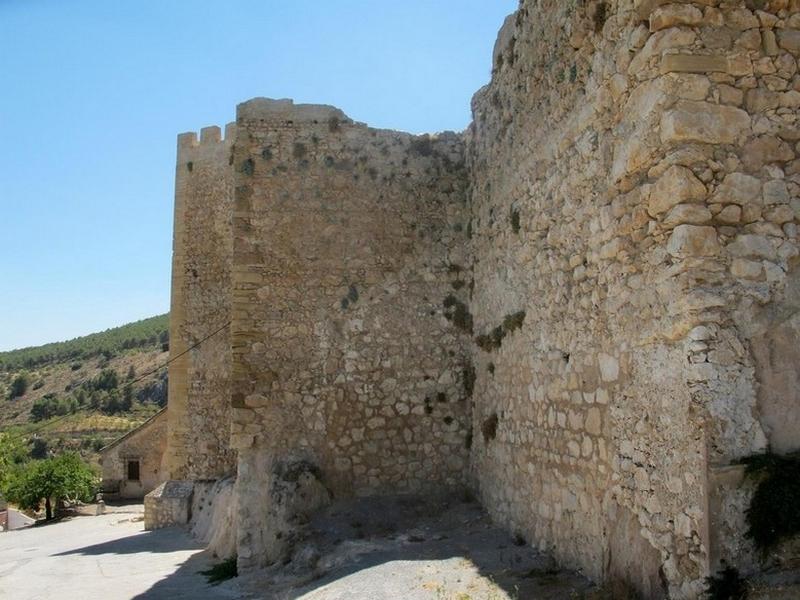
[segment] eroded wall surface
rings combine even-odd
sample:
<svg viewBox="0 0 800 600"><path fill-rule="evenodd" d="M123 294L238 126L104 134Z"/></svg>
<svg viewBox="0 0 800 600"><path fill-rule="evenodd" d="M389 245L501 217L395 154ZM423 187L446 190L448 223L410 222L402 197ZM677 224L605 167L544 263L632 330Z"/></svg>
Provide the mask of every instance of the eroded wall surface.
<svg viewBox="0 0 800 600"><path fill-rule="evenodd" d="M170 333L170 354L168 412L168 451L165 456L165 467L171 479L216 479L235 472L235 452L230 449L230 297L231 292L233 173L231 163L235 126L226 128L224 141L219 127L205 127L198 138L195 133L182 134L178 139Z"/></svg>
<svg viewBox="0 0 800 600"><path fill-rule="evenodd" d="M295 486L300 475L317 477L334 496L431 491L463 486L468 456L472 371L467 349L472 325L464 303L468 292L464 278L466 225L464 215L466 181L463 140L455 134L421 137L370 128L352 121L336 108L257 99L239 106L234 161L236 184L234 218L233 317L233 440L239 454L239 561L244 566L272 561L288 538L286 486Z"/></svg>
<svg viewBox="0 0 800 600"><path fill-rule="evenodd" d="M793 355L797 298L792 265L797 252L797 208L798 7L796 2L564 2L527 0L503 28L495 52L493 82L476 95L468 146L471 192L474 293L470 306L478 336L472 470L486 507L502 522L594 576L629 583L647 597L696 597L720 558L741 562L744 496L736 489L720 489L718 476L733 459L763 450L768 442L795 448L797 408L791 388L797 371L775 352L780 346Z"/></svg>

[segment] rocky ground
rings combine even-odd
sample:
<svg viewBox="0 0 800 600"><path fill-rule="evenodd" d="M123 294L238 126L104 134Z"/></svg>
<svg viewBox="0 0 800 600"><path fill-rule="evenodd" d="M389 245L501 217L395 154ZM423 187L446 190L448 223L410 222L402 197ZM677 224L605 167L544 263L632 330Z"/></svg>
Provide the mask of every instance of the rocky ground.
<svg viewBox="0 0 800 600"><path fill-rule="evenodd" d="M290 560L256 575L240 578L239 589L258 598L284 600L500 600L599 598L599 593L586 578L576 573L558 569L550 557L536 551L522 538L513 538L506 532L493 525L477 503L460 499L411 499L401 498L366 499L333 506L309 523L299 538Z"/></svg>

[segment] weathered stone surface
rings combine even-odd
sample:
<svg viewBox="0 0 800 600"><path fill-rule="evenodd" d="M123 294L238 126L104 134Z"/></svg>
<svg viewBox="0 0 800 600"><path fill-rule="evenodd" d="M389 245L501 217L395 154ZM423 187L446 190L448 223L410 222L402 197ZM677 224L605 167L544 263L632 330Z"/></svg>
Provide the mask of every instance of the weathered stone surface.
<svg viewBox="0 0 800 600"><path fill-rule="evenodd" d="M703 15L699 8L686 4L670 4L656 8L650 16L650 30L654 32L663 29L680 25L697 25L701 23Z"/></svg>
<svg viewBox="0 0 800 600"><path fill-rule="evenodd" d="M765 182L763 188L763 196L764 204L768 205L781 204L789 204L791 198L788 187L785 181L779 179Z"/></svg>
<svg viewBox="0 0 800 600"><path fill-rule="evenodd" d="M144 525L144 530L152 530L179 525L187 525L191 516L191 509L194 490L194 485L193 481L170 480L162 483L154 490L146 495L144 499L145 512Z"/></svg>
<svg viewBox="0 0 800 600"><path fill-rule="evenodd" d="M681 224L703 224L711 221L712 215L708 208L702 205L694 204L679 204L671 209L667 215L663 218L662 225L666 228L672 228Z"/></svg>
<svg viewBox="0 0 800 600"><path fill-rule="evenodd" d="M720 249L716 231L713 227L689 225L680 225L674 229L667 246L670 255L680 258L702 256L713 256L719 253Z"/></svg>
<svg viewBox="0 0 800 600"><path fill-rule="evenodd" d="M716 219L722 223L727 224L736 224L741 221L742 213L741 207L734 205L729 205L724 208L716 215Z"/></svg>
<svg viewBox="0 0 800 600"><path fill-rule="evenodd" d="M776 255L776 249L766 236L747 234L741 234L736 237L734 241L726 247L727 251L733 256L740 257L755 257L767 259L774 259Z"/></svg>
<svg viewBox="0 0 800 600"><path fill-rule="evenodd" d="M704 102L681 101L674 109L667 111L661 121L661 139L664 143L687 142L696 142L716 144L733 144L750 126L750 116L744 111L737 108L712 104Z"/></svg>
<svg viewBox="0 0 800 600"><path fill-rule="evenodd" d="M800 54L800 31L793 29L782 29L777 31L777 37L780 47L796 55Z"/></svg>
<svg viewBox="0 0 800 600"><path fill-rule="evenodd" d="M731 273L734 277L752 280L760 279L763 274L763 267L761 263L744 259L734 259L731 264Z"/></svg>
<svg viewBox="0 0 800 600"><path fill-rule="evenodd" d="M696 35L693 31L681 28L673 27L655 33L649 37L645 45L633 59L630 64L628 71L630 74L635 75L647 68L649 61L655 57L660 55L666 50L673 48L679 48L691 45L696 40Z"/></svg>
<svg viewBox="0 0 800 600"><path fill-rule="evenodd" d="M762 199L762 183L759 179L743 173L729 173L725 178L723 182L717 189L711 200L716 203L744 205L756 202L760 204Z"/></svg>
<svg viewBox="0 0 800 600"><path fill-rule="evenodd" d="M771 91L761 88L755 88L747 91L746 96L746 108L752 113L761 112L772 109L778 108L781 104L781 93Z"/></svg>
<svg viewBox="0 0 800 600"><path fill-rule="evenodd" d="M726 57L722 56L709 55L675 54L667 54L662 58L661 65L661 73L675 72L698 73L706 73L719 72L724 73L728 71L728 61Z"/></svg>
<svg viewBox="0 0 800 600"><path fill-rule="evenodd" d="M774 31L770 30L766 30L762 32L762 45L764 52L767 56L776 56L779 54L780 50Z"/></svg>
<svg viewBox="0 0 800 600"><path fill-rule="evenodd" d="M370 129L330 107L312 107L258 99L239 106L234 154L236 210L233 223L232 328L234 332L232 396L242 398L233 420L233 434L255 435L240 445L239 486L271 495L261 510L247 510L248 496L241 493L241 527L252 556L239 559L245 567L279 558L285 544L273 539L287 517L283 508L298 492L286 487L275 470L301 456L334 495L343 496L389 491L421 493L454 489L464 484L471 422L472 366L467 349L471 344L474 323L467 307L469 273L465 250L467 219L463 213L466 185L463 138L454 134L420 136Z"/></svg>
<svg viewBox="0 0 800 600"><path fill-rule="evenodd" d="M199 137L193 132L180 135L178 139L175 197L175 227L173 239L172 286L170 317L170 358L168 383L167 442L161 480L212 479L235 473L236 456L229 444L231 423L230 402L231 337L227 325L230 319L232 255L233 169L229 159L235 136L235 126L231 124L226 127L224 139L220 127L205 127Z"/></svg>
<svg viewBox="0 0 800 600"><path fill-rule="evenodd" d="M688 168L676 165L667 170L656 183L651 193L648 208L649 215L656 216L665 212L677 204L703 200L707 192L706 187Z"/></svg>
<svg viewBox="0 0 800 600"><path fill-rule="evenodd" d="M764 166L771 163L791 161L795 156L790 146L778 137L769 135L762 135L750 141L743 147L742 154L742 160L745 166L752 172L757 172Z"/></svg>

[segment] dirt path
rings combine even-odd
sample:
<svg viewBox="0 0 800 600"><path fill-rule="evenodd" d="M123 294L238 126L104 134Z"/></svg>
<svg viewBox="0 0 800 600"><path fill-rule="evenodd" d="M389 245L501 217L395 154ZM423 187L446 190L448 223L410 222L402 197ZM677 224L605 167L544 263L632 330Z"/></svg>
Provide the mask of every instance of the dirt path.
<svg viewBox="0 0 800 600"><path fill-rule="evenodd" d="M138 506L97 517L78 517L48 525L0 534L0 598L4 600L92 600L96 598L105 600L224 599L235 597L232 592L210 586L198 571L208 568L208 559L200 553L203 549L183 531L175 528L145 533L141 519L142 507Z"/></svg>

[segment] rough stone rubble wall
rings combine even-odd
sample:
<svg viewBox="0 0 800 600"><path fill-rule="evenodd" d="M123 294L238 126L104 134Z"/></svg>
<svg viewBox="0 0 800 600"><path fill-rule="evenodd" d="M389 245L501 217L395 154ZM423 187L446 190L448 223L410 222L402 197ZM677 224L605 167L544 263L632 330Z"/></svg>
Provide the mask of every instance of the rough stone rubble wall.
<svg viewBox="0 0 800 600"><path fill-rule="evenodd" d="M472 469L485 504L498 519L598 578L627 579L648 597L668 586L673 598L695 597L720 558L747 563L742 534L743 494L723 485L730 460L763 450L768 440L781 449L797 448L797 272L798 171L800 17L797 2L571 2L525 1L500 33L492 83L476 95L468 146L472 191L473 316L484 350L476 350L475 423ZM522 328L502 328L504 319L523 310L526 316Z"/></svg>
<svg viewBox="0 0 800 600"><path fill-rule="evenodd" d="M233 199L233 173L231 157L236 127L229 125L222 140L220 127L204 127L198 141L196 133L181 134L178 140L170 334L170 356L174 361L169 366L168 450L165 456L165 467L171 479L210 479L222 477L235 472L235 452L230 449L230 333L226 325L230 320L232 242L231 219Z"/></svg>
<svg viewBox="0 0 800 600"><path fill-rule="evenodd" d="M335 108L256 99L239 106L234 161L236 173L233 286L233 442L239 453L239 559L242 566L273 560L286 540L283 491L301 472L315 474L335 496L389 492L417 492L462 486L468 459L472 370L466 353L471 325L464 303L468 293L464 279L465 180L463 139L454 134L424 137L371 129L353 122Z"/></svg>

